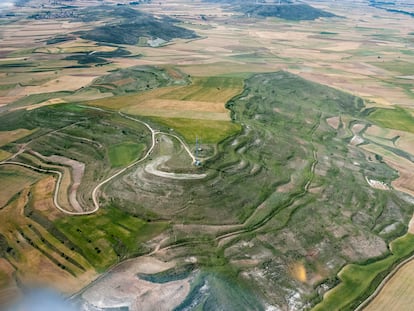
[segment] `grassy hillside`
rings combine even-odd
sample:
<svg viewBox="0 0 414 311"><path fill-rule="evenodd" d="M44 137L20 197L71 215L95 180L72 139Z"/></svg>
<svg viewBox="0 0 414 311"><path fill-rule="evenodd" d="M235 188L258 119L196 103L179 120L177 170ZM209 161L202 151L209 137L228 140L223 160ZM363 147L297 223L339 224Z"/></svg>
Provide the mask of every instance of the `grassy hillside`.
<svg viewBox="0 0 414 311"><path fill-rule="evenodd" d="M89 31L82 33L81 37L85 39L101 42L116 44L123 44L136 45L142 37L152 39L158 38L169 41L175 38L182 38L186 39L195 38L196 34L192 31L175 25L178 21L168 17L156 18L154 16L126 7L105 7L105 11L99 6L95 16L90 11L81 18L86 19L95 19L97 15L102 15L106 18L116 19L115 21L106 25L97 27Z"/></svg>
<svg viewBox="0 0 414 311"><path fill-rule="evenodd" d="M284 19L289 20L297 21L304 20L314 20L323 17L334 17L335 15L329 12L318 9L306 4L292 4L288 5L243 5L239 7L239 10L247 15L263 17L275 17Z"/></svg>
<svg viewBox="0 0 414 311"><path fill-rule="evenodd" d="M251 17L275 17L283 19L296 21L305 20L314 20L323 17L334 17L335 15L329 12L316 8L304 3L292 3L292 1L286 0L280 2L278 1L266 1L266 4L258 4L257 1L223 0L203 0L206 2L222 3L231 5L234 9L243 13Z"/></svg>

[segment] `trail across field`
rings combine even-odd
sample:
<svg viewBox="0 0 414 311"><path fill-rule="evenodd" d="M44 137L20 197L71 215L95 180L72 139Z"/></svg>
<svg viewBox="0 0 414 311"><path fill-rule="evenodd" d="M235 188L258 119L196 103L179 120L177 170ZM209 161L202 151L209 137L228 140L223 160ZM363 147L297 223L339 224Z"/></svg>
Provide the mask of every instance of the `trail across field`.
<svg viewBox="0 0 414 311"><path fill-rule="evenodd" d="M98 194L101 187L123 173L130 168L146 160L151 154L157 142L156 137L158 135L167 135L175 138L180 142L194 163L196 160L190 149L182 139L176 135L168 133L161 132L154 129L147 123L138 119L129 116L121 112L118 113L123 117L142 124L151 132L151 146L143 157L130 164L112 175L98 184L92 191L92 197L94 208L88 211L86 210L76 212L67 210L60 205L58 201L58 195L60 188L63 175L60 171L48 169L42 169L23 163L15 161L9 161L24 152L27 145L22 146L15 154L0 163L0 165L16 165L21 166L43 173L49 173L58 175L58 178L54 194L54 204L58 210L66 214L76 216L88 215L96 213L100 208ZM85 106L81 107L103 111L107 111L100 108Z"/></svg>

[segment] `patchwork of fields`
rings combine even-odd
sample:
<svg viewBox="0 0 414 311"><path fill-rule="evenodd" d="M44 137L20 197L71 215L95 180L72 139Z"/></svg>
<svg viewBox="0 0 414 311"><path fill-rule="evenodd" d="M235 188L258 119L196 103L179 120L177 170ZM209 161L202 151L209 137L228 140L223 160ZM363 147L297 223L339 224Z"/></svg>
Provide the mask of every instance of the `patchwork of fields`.
<svg viewBox="0 0 414 311"><path fill-rule="evenodd" d="M53 286L83 310L143 310L159 304L161 309L194 310L352 310L365 302L367 310L408 309L412 262L404 266L376 292L383 279L414 253L414 111L412 107L414 66L413 39L414 25L410 16L369 6L364 1L309 1L318 11L306 5L252 5L250 13L236 6L223 6L219 1L183 0L121 5L109 0L105 7L98 1L73 0L69 6L42 0L31 0L13 8L13 14L0 14L0 219L0 309L20 294L24 286ZM316 12L323 18L308 18Z"/></svg>

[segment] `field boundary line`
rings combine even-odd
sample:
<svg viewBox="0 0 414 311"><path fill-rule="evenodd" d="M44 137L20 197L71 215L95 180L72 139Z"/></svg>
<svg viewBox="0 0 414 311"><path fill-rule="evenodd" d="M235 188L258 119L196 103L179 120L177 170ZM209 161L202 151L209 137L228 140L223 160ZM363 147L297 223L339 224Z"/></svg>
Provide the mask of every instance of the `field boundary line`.
<svg viewBox="0 0 414 311"><path fill-rule="evenodd" d="M414 259L414 255L413 255L403 261L394 268L381 282L377 287L375 291L356 308L355 311L361 311L365 309L381 292L390 279L404 266Z"/></svg>
<svg viewBox="0 0 414 311"><path fill-rule="evenodd" d="M142 124L151 132L151 146L143 157L137 160L110 176L98 184L92 191L92 199L94 207L92 210L80 212L76 212L70 211L62 207L58 202L58 196L63 176L62 172L56 170L44 169L20 162L12 161L9 160L14 158L19 154L25 151L22 147L18 152L7 159L7 160L0 162L0 165L15 165L24 167L43 173L48 173L57 174L58 178L54 193L53 201L56 208L63 213L74 216L81 216L90 215L96 213L100 208L98 196L98 192L102 186L123 173L130 168L143 161L149 157L156 145L156 136L159 134L173 137L179 141L191 158L194 164L197 160L187 145L181 138L173 134L161 132L154 129L147 123L141 120L129 116L119 111L119 115L123 117ZM100 108L85 106L82 107L103 111L107 111Z"/></svg>

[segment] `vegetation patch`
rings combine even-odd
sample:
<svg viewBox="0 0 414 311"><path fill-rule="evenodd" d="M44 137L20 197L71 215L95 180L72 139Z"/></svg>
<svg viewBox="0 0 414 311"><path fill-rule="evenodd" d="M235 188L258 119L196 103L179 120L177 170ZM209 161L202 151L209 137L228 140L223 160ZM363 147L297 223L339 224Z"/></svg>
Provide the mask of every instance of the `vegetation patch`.
<svg viewBox="0 0 414 311"><path fill-rule="evenodd" d="M369 113L368 119L378 124L383 127L414 133L414 118L412 114L408 111L399 107L392 109L388 109L378 108L374 109L371 113Z"/></svg>
<svg viewBox="0 0 414 311"><path fill-rule="evenodd" d="M371 64L373 65L389 71L398 73L402 75L412 75L414 71L414 65L413 63L400 60L396 60L394 61L384 61L372 62Z"/></svg>
<svg viewBox="0 0 414 311"><path fill-rule="evenodd" d="M4 131L0 132L0 146L3 146L11 142L13 142L23 138L35 132L35 130L30 130L22 128L20 129L18 129L10 131Z"/></svg>
<svg viewBox="0 0 414 311"><path fill-rule="evenodd" d="M279 1L279 4L274 3L260 4L256 1L222 0L203 0L207 2L216 2L229 4L233 5L235 9L249 16L262 17L275 17L293 21L308 20L314 20L323 17L333 17L337 15L331 13L311 6L303 3L293 3L287 0Z"/></svg>
<svg viewBox="0 0 414 311"><path fill-rule="evenodd" d="M8 152L4 150L0 149L0 161L2 161L6 159L12 155Z"/></svg>
<svg viewBox="0 0 414 311"><path fill-rule="evenodd" d="M9 200L26 187L36 182L42 175L27 169L21 167L10 165L2 165L0 168L0 179L2 182L2 186L0 189L0 208L4 206Z"/></svg>
<svg viewBox="0 0 414 311"><path fill-rule="evenodd" d="M173 130L180 134L189 143L194 144L197 138L204 143L218 143L230 136L235 135L241 131L241 125L228 121L199 120L182 118L171 118L151 117L152 120Z"/></svg>
<svg viewBox="0 0 414 311"><path fill-rule="evenodd" d="M122 8L106 7L107 11L103 11L103 7L99 7L99 11L107 17L117 17L117 22L109 25L101 26L85 32L80 36L84 39L114 44L125 44L134 45L138 43L142 37L153 39L161 39L165 41L169 41L175 38L181 38L188 39L195 38L196 34L192 31L175 25L177 21L168 17L155 18L154 16L126 7ZM91 16L89 11L87 15L94 20L96 17Z"/></svg>
<svg viewBox="0 0 414 311"><path fill-rule="evenodd" d="M243 79L238 77L198 77L193 79L192 84L162 95L162 98L180 100L215 102L226 102L238 94L243 90Z"/></svg>
<svg viewBox="0 0 414 311"><path fill-rule="evenodd" d="M414 252L414 235L410 234L406 235L393 241L390 245L391 255L381 260L371 262L367 264L352 264L347 266L340 272L339 277L341 283L336 287L325 295L324 300L314 308L314 311L323 310L353 310L369 296L375 289L386 275L400 262Z"/></svg>
<svg viewBox="0 0 414 311"><path fill-rule="evenodd" d="M70 217L62 218L56 221L56 227L70 239L70 241L79 247L87 260L99 271L103 271L110 266L122 259L133 256L137 256L144 253L149 250L142 244L151 238L159 234L167 228L168 224L162 222L154 223L150 223L130 215L114 207L109 207L93 215L88 216Z"/></svg>
<svg viewBox="0 0 414 311"><path fill-rule="evenodd" d="M275 17L284 19L289 20L297 21L304 20L314 20L323 17L334 17L335 15L331 13L318 9L306 4L291 4L287 5L253 5L241 6L240 10L244 13L250 15L254 16L267 17Z"/></svg>
<svg viewBox="0 0 414 311"><path fill-rule="evenodd" d="M137 93L141 91L149 90L162 87L162 86L175 85L180 85L187 83L185 79L181 77L176 78L169 75L168 71L154 67L142 66L136 66L128 68L116 70L109 74L95 80L90 87L95 88L102 92L109 92L117 96L132 93ZM109 101L112 99L104 99L101 101Z"/></svg>
<svg viewBox="0 0 414 311"><path fill-rule="evenodd" d="M112 167L121 167L125 166L129 164L133 161L140 157L145 147L145 145L132 142L126 142L110 146L108 154Z"/></svg>
<svg viewBox="0 0 414 311"><path fill-rule="evenodd" d="M68 56L63 59L68 60L74 60L78 62L78 64L106 64L109 62L103 58L98 56L94 54L87 53L85 54L77 54Z"/></svg>
<svg viewBox="0 0 414 311"><path fill-rule="evenodd" d="M188 310L190 308L196 310L244 310L258 310L263 311L265 309L251 288L238 278L230 276L228 272L224 273L215 272L207 271L202 272L193 280L190 294L187 297L175 310L180 311ZM227 267L227 269L231 269L231 267Z"/></svg>

